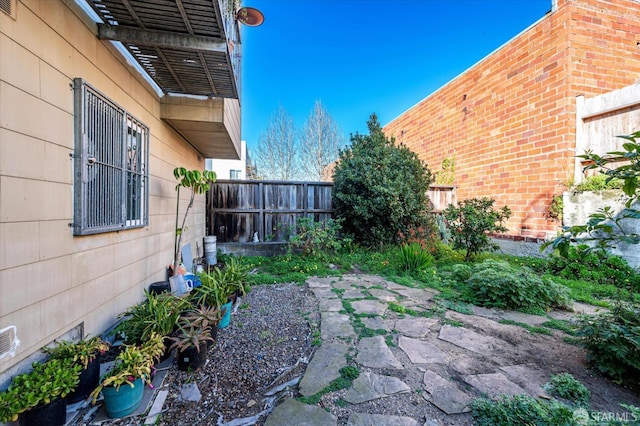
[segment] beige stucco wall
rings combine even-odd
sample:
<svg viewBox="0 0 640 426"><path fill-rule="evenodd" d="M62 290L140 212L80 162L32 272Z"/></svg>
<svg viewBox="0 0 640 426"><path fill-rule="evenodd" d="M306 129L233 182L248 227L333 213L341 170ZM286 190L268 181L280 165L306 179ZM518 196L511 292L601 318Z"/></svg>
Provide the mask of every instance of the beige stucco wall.
<svg viewBox="0 0 640 426"><path fill-rule="evenodd" d="M160 119L160 105L158 96L107 42L100 41L75 13L61 0L18 1L15 20L0 11L0 328L15 324L21 344L15 357L0 360L0 375L51 341L83 321L86 334L99 334L114 322L118 314L127 307L142 300L143 290L152 282L165 279L165 271L172 259L176 201L175 182L172 171L175 166L204 169L204 159ZM145 123L150 129L149 173L150 177L150 224L145 228L75 238L69 225L73 218L73 163L69 155L73 152L73 92L70 85L75 77L82 78ZM193 209L183 241L193 243L204 235L204 198L199 196ZM183 190L183 209L188 194Z"/></svg>

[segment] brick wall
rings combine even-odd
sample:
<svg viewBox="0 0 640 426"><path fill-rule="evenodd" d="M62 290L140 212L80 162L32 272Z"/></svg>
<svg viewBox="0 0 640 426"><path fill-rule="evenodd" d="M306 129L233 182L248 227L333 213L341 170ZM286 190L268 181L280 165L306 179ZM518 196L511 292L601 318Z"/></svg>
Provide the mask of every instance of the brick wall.
<svg viewBox="0 0 640 426"><path fill-rule="evenodd" d="M384 127L385 133L416 152L435 172L444 158L455 158L455 183L458 187L458 200L485 195L496 199L496 206L508 205L514 213L507 225L511 236L543 237L558 230L559 223L546 217L553 196L563 192L565 183L572 177L575 146L575 97L579 95L592 96L633 84L640 76L640 3L633 0L558 0L557 9L543 18L495 52L426 98Z"/></svg>

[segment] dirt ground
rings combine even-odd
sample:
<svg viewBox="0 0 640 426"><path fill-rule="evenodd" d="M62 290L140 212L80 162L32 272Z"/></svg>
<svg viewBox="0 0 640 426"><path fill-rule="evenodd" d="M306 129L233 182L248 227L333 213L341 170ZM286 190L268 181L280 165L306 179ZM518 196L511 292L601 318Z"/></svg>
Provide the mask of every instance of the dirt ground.
<svg viewBox="0 0 640 426"><path fill-rule="evenodd" d="M164 426L187 425L262 425L272 408L286 398L300 396L294 383L303 375L307 364L314 354L320 327L318 300L306 285L284 284L257 287L237 304L229 327L219 331L216 344L209 351L209 360L203 368L195 372L179 371L174 361L160 389L169 391L158 424ZM553 330L553 335L533 334L519 326L503 324L481 316L447 311L446 315L438 319L423 338L436 340L443 323L454 324L479 334L494 337L505 344L485 355L475 354L448 342L440 341L437 345L448 355L449 363L427 366L438 374L450 377L463 390L474 396L482 396L464 380L466 376L496 372L503 366L528 366L539 373L539 378L513 376L512 380L530 393L544 393L540 386L554 374L569 372L591 390L591 411L607 413L623 413L620 403L640 406L639 392L618 385L588 369L584 349L565 342L566 334ZM471 413L448 415L429 402L428 394L424 389L423 380L427 365L394 372L370 369L378 374L393 374L410 386L411 391L359 404L349 404L344 401L345 390L325 394L318 404L338 417L338 425L345 425L353 411L413 417L422 425L430 421L430 425L472 425ZM412 364L407 354L397 346L399 333L390 332L392 353L404 365ZM186 401L182 394L183 386L195 383L202 396L199 401ZM382 321L391 331L402 315L387 309ZM108 421L104 425L126 425L141 424L145 419L135 417ZM93 421L90 417L73 424L86 426ZM354 350L357 343L355 338L350 344Z"/></svg>

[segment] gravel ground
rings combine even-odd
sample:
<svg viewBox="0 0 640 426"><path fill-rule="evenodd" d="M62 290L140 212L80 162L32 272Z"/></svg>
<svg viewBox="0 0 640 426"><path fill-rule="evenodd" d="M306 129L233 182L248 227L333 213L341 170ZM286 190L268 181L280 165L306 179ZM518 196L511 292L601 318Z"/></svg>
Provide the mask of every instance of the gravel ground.
<svg viewBox="0 0 640 426"><path fill-rule="evenodd" d="M170 426L187 425L262 425L274 405L282 398L292 396L296 391L293 385L278 390L278 386L301 377L316 347L311 344L315 331L319 329L319 317L317 300L307 287L293 284L281 284L269 286L257 286L237 303L229 326L218 331L216 344L208 350L209 358L205 366L195 372L179 371L175 359L160 389L169 390L158 425ZM196 384L203 397L197 402L183 400L181 393L183 386L192 383ZM138 425L144 421L138 417L105 421L101 425Z"/></svg>

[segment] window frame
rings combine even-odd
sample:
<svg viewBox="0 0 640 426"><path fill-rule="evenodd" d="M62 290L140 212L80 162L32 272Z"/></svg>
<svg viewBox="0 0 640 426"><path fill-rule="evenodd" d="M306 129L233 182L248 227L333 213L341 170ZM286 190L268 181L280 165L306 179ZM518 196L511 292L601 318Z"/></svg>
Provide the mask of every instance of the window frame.
<svg viewBox="0 0 640 426"><path fill-rule="evenodd" d="M150 130L146 125L81 78L75 78L73 82L74 96L74 208L73 231L74 235L87 235L139 228L149 225L149 176L148 171Z"/></svg>

